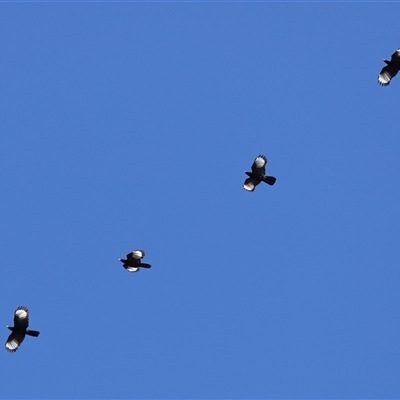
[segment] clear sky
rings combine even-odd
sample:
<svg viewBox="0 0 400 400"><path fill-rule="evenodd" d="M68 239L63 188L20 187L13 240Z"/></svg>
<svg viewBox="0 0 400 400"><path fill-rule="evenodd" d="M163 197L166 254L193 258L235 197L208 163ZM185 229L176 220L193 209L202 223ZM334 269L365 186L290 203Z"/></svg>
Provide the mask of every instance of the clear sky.
<svg viewBox="0 0 400 400"><path fill-rule="evenodd" d="M0 398L400 398L400 141L399 118L400 76L384 89L376 81L384 62L400 46L399 3L123 3L1 3L0 8L0 111L1 241L0 320L5 343L16 307L24 305L30 309L30 328L42 331L39 338L27 337L16 354L0 351ZM278 177L275 186L261 185L251 194L241 187L255 157L260 154L268 156L267 173ZM130 275L117 260L134 249L144 249L152 269Z"/></svg>

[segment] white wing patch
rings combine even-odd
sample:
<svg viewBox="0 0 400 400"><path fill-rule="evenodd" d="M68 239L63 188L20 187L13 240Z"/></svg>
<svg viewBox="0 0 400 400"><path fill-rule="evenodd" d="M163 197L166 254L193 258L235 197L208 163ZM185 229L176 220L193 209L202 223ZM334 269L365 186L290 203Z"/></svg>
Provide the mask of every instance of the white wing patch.
<svg viewBox="0 0 400 400"><path fill-rule="evenodd" d="M255 188L255 186L251 181L247 182L247 179L243 186L245 190L250 191L248 192L253 192Z"/></svg>
<svg viewBox="0 0 400 400"><path fill-rule="evenodd" d="M21 333L19 333L13 332L8 338L5 344L6 351L7 350L11 352L15 352L18 349L20 345L24 340L25 335Z"/></svg>
<svg viewBox="0 0 400 400"><path fill-rule="evenodd" d="M378 81L381 85L386 86L390 83L391 79L391 75L387 72L386 71L379 74L378 79Z"/></svg>
<svg viewBox="0 0 400 400"><path fill-rule="evenodd" d="M265 166L267 162L267 159L263 156L261 155L257 157L254 162L257 168L261 168Z"/></svg>
<svg viewBox="0 0 400 400"><path fill-rule="evenodd" d="M125 266L126 270L130 272L137 272L139 271L139 267Z"/></svg>
<svg viewBox="0 0 400 400"><path fill-rule="evenodd" d="M141 259L145 256L145 252L142 250L136 250L132 252L132 257L136 259Z"/></svg>
<svg viewBox="0 0 400 400"><path fill-rule="evenodd" d="M15 312L15 314L18 318L19 319L21 320L26 319L28 318L28 314L27 310L23 309L17 309Z"/></svg>
<svg viewBox="0 0 400 400"><path fill-rule="evenodd" d="M7 350L11 352L15 352L17 349L19 345L18 341L14 340L16 339L11 339L11 340L6 342L5 346Z"/></svg>

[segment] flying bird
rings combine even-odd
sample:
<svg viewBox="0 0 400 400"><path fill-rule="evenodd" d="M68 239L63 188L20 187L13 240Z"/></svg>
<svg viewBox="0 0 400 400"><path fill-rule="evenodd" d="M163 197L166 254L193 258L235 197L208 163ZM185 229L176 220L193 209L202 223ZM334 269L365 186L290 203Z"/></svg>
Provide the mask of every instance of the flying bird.
<svg viewBox="0 0 400 400"><path fill-rule="evenodd" d="M151 268L151 265L146 263L142 263L141 261L145 254L144 250L136 250L132 252L128 254L127 253L126 259L119 259L123 264L123 266L127 271L132 272L138 272L140 268Z"/></svg>
<svg viewBox="0 0 400 400"><path fill-rule="evenodd" d="M244 172L250 177L245 180L244 185L244 189L250 192L254 191L256 186L263 182L264 182L272 186L275 184L276 178L272 176L265 176L266 170L267 158L263 155L259 155L254 161L252 165L252 172Z"/></svg>
<svg viewBox="0 0 400 400"><path fill-rule="evenodd" d="M400 48L399 48L392 54L391 59L390 61L389 61L385 59L383 60L387 65L383 67L378 77L378 83L383 86L388 86L392 78L396 76L400 69Z"/></svg>
<svg viewBox="0 0 400 400"><path fill-rule="evenodd" d="M8 329L12 331L7 340L5 344L6 350L10 352L15 352L23 341L26 335L37 337L39 336L40 332L32 330L28 330L29 320L29 310L25 307L21 306L16 309L14 316L14 327L7 326Z"/></svg>

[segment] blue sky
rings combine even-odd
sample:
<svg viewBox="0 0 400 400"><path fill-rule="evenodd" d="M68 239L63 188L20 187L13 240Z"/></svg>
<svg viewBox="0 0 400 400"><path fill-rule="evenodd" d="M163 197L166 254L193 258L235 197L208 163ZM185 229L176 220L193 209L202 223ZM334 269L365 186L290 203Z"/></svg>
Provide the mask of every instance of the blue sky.
<svg viewBox="0 0 400 400"><path fill-rule="evenodd" d="M400 77L383 89L376 80L383 63L400 45L398 23L399 3L362 3L2 3L0 17L1 50L0 220L2 280L0 317L5 342L16 306L29 307L31 328L42 331L39 339L28 337L15 354L0 351L0 398L400 398L400 269L399 258L400 150L399 114ZM261 153L268 157L267 173L278 177L275 186L260 185L253 194L241 188L254 158ZM129 275L117 260L134 249L144 249L152 269Z"/></svg>

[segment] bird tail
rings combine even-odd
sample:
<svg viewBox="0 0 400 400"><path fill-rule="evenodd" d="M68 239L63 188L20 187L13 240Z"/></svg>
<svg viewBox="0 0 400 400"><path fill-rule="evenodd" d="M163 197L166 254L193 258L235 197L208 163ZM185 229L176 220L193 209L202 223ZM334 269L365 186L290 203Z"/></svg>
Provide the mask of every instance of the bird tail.
<svg viewBox="0 0 400 400"><path fill-rule="evenodd" d="M272 176L264 176L263 181L268 184L270 185L274 185L276 181L276 178Z"/></svg>
<svg viewBox="0 0 400 400"><path fill-rule="evenodd" d="M151 268L151 265L146 263L140 263L138 266L138 267L143 268Z"/></svg>
<svg viewBox="0 0 400 400"><path fill-rule="evenodd" d="M31 330L27 330L26 333L27 335L35 337L38 337L40 333L39 331Z"/></svg>

